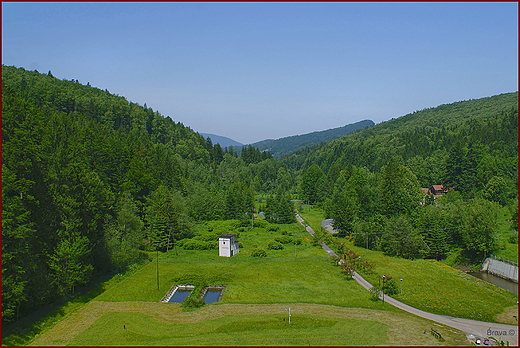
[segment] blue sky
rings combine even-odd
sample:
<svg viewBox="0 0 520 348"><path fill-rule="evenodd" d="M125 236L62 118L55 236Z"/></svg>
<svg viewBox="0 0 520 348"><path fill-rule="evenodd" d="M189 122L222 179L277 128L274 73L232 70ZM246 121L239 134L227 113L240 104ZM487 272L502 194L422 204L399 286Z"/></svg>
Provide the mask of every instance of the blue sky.
<svg viewBox="0 0 520 348"><path fill-rule="evenodd" d="M365 119L379 123L420 109L463 100L479 98L518 90L518 3L200 3L4 3L2 7L2 63L46 73L49 69L59 79L75 79L126 97L130 101L148 106L196 131L226 136L245 144L342 126Z"/></svg>

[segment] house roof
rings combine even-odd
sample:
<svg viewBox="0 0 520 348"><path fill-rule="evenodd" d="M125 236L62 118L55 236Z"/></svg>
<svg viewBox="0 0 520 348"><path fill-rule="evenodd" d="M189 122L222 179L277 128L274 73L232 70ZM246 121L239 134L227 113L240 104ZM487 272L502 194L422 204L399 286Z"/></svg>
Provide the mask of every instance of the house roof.
<svg viewBox="0 0 520 348"><path fill-rule="evenodd" d="M433 189L436 191L441 191L445 188L444 187L441 183L441 185L432 185Z"/></svg>
<svg viewBox="0 0 520 348"><path fill-rule="evenodd" d="M230 237L234 237L235 235L236 234L232 234L227 233L219 235L219 237L230 238Z"/></svg>

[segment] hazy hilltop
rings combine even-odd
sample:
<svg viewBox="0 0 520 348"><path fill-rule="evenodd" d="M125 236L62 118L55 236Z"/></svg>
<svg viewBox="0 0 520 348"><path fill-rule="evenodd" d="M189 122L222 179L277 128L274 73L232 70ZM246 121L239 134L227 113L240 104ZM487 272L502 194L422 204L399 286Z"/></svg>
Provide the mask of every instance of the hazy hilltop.
<svg viewBox="0 0 520 348"><path fill-rule="evenodd" d="M209 137L214 145L218 144L223 148L233 146L235 150L240 150L242 146L244 146L245 145L241 143L230 138L213 134L207 133L198 133L206 138L208 138Z"/></svg>
<svg viewBox="0 0 520 348"><path fill-rule="evenodd" d="M261 151L268 151L272 154L274 158L279 159L285 155L292 153L306 147L324 142L328 142L351 133L358 130L373 126L374 122L370 120L364 120L355 123L336 128L299 135L286 137L275 140L269 139L251 144Z"/></svg>

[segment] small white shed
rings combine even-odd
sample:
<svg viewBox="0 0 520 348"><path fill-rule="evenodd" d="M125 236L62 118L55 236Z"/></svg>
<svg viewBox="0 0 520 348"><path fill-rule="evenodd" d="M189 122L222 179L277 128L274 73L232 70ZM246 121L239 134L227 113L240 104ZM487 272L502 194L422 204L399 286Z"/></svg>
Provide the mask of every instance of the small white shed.
<svg viewBox="0 0 520 348"><path fill-rule="evenodd" d="M235 241L235 235L233 234L222 234L220 235L219 236L219 256L227 257L231 257L239 252L239 246L237 241Z"/></svg>

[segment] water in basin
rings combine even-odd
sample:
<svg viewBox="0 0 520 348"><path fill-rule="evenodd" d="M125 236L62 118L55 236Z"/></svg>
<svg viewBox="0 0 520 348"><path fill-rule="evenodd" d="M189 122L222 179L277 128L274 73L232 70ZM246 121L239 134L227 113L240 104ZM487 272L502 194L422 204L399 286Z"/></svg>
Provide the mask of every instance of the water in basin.
<svg viewBox="0 0 520 348"><path fill-rule="evenodd" d="M173 295L168 302L173 303L181 303L190 295L191 291L192 290L180 290L178 289Z"/></svg>
<svg viewBox="0 0 520 348"><path fill-rule="evenodd" d="M204 296L204 302L207 303L212 303L217 302L219 298L222 291L221 289L208 289L208 290Z"/></svg>

